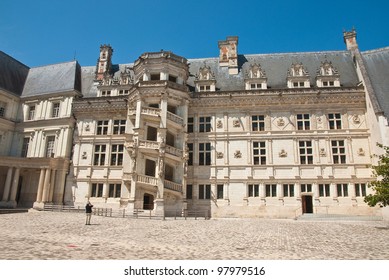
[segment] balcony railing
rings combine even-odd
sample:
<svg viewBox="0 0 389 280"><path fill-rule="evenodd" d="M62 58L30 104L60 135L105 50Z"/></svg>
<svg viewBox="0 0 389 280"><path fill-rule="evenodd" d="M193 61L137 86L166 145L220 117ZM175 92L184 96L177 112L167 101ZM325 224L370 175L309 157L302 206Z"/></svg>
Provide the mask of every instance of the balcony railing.
<svg viewBox="0 0 389 280"><path fill-rule="evenodd" d="M183 155L183 151L174 147L167 145L166 144L165 152L169 154L171 154L178 157L182 157Z"/></svg>
<svg viewBox="0 0 389 280"><path fill-rule="evenodd" d="M138 174L137 177L137 181L142 183L150 185L157 186L158 182L158 179L157 178L145 175Z"/></svg>
<svg viewBox="0 0 389 280"><path fill-rule="evenodd" d="M155 141L145 140L139 140L139 148L157 149L159 148L159 143Z"/></svg>
<svg viewBox="0 0 389 280"><path fill-rule="evenodd" d="M145 175L138 174L137 177L137 181L141 183L153 186L157 186L158 184L158 179L154 177ZM168 180L164 180L164 188L182 193L182 185Z"/></svg>
<svg viewBox="0 0 389 280"><path fill-rule="evenodd" d="M182 192L182 185L168 180L164 180L164 188L175 191Z"/></svg>
<svg viewBox="0 0 389 280"><path fill-rule="evenodd" d="M144 114L157 116L161 116L160 115L161 110L159 108L147 107L142 107L142 109L141 113Z"/></svg>
<svg viewBox="0 0 389 280"><path fill-rule="evenodd" d="M167 119L168 119L180 125L183 125L184 123L183 118L179 117L179 116L174 114L170 112L167 112Z"/></svg>

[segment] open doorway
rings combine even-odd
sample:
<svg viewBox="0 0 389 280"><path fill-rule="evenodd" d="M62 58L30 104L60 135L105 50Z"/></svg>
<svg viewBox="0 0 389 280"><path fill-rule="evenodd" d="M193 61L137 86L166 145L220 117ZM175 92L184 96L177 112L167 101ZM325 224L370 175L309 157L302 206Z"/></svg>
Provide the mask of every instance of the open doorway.
<svg viewBox="0 0 389 280"><path fill-rule="evenodd" d="M143 209L146 210L153 210L154 208L154 196L150 194L146 193L145 192L143 199Z"/></svg>
<svg viewBox="0 0 389 280"><path fill-rule="evenodd" d="M305 213L313 213L313 200L311 195L303 195L302 198L302 212Z"/></svg>

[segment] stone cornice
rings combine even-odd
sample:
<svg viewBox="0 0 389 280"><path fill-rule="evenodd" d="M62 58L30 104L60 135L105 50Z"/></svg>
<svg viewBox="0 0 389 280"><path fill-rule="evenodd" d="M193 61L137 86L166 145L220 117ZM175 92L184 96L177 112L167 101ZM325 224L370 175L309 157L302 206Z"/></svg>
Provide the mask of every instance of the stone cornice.
<svg viewBox="0 0 389 280"><path fill-rule="evenodd" d="M101 97L81 99L74 100L72 105L72 109L75 114L80 114L85 113L89 114L92 112L114 112L121 111L125 112L127 108L127 99L121 95L116 97Z"/></svg>
<svg viewBox="0 0 389 280"><path fill-rule="evenodd" d="M361 88L317 88L319 89L280 90L243 91L220 92L192 93L192 97L189 107L221 107L257 106L272 106L301 105L317 104L319 105L324 103L331 104L365 104L364 90Z"/></svg>

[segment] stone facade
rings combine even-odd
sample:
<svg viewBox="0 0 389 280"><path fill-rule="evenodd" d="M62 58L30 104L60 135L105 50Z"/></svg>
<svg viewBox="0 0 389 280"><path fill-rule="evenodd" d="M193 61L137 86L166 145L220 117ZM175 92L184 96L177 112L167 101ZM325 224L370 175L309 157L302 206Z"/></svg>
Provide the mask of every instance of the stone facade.
<svg viewBox="0 0 389 280"><path fill-rule="evenodd" d="M376 99L377 94L369 75L370 68L364 66L363 53L359 52L356 42L356 32L344 32L347 51L333 52L256 55L239 55L238 50L238 37L233 36L219 42L220 58L200 59L187 59L167 51L143 54L132 64L112 65L113 48L108 45L101 46L96 68L64 65L54 67L59 73L68 66L75 72L67 78L80 85L58 91L55 87L37 91L27 75L25 88L20 97L2 90L1 101L7 102L7 122L0 122L2 142L7 145L0 160L2 206L11 207L26 205L40 208L49 203L83 206L88 199L97 207L126 208L131 212L149 210L158 215L206 213L214 217L279 217L292 218L303 213L378 215L380 209L367 207L362 198L370 192L372 155L380 152L374 143L388 143L386 118Z"/></svg>

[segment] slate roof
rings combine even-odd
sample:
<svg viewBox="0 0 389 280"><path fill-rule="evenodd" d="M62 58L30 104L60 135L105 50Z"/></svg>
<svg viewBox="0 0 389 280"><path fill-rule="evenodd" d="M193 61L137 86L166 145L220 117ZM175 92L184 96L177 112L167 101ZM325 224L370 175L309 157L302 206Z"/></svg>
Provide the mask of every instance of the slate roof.
<svg viewBox="0 0 389 280"><path fill-rule="evenodd" d="M30 70L22 93L22 97L26 97L39 96L39 95L55 93L66 92L75 90L81 92L81 68L77 62L78 61L70 61L72 62L61 63L38 67L32 68Z"/></svg>
<svg viewBox="0 0 389 280"><path fill-rule="evenodd" d="M340 76L340 80L341 86L349 87L356 86L359 81L353 62L351 55L348 51L332 51L328 52L282 53L276 54L238 55L239 75L228 75L228 67L219 67L218 58L198 59L189 59L190 66L189 70L191 74L187 84L194 88L194 75L198 72L199 68L205 65L210 67L215 76L217 90L225 91L244 90L245 86L244 80L246 71L248 71L251 64L255 63L260 64L262 69L266 72L268 88L275 89L280 89L287 88L287 73L293 63L302 63L310 76L310 81L311 87L315 87L317 71L320 67L322 62L326 61L331 62L333 66L337 69Z"/></svg>
<svg viewBox="0 0 389 280"><path fill-rule="evenodd" d="M22 95L23 88L29 71L29 67L25 65L6 54L0 50L0 88L1 88L18 96Z"/></svg>
<svg viewBox="0 0 389 280"><path fill-rule="evenodd" d="M376 96L382 110L383 110L386 117L389 117L389 47L385 48L370 51L362 52L362 56L370 79Z"/></svg>
<svg viewBox="0 0 389 280"><path fill-rule="evenodd" d="M219 67L219 58L188 59L190 76L187 82L190 91L194 91L195 84L194 83L195 76L198 72L200 67L205 65L210 67L215 76L216 82L216 87L218 91L226 91L245 90L245 85L244 81L246 71L248 71L251 64L258 63L266 73L268 80L268 88L273 89L283 89L287 88L287 73L293 63L302 63L310 76L311 87L316 87L316 76L322 62L326 61L331 62L334 67L339 71L341 86L348 87L352 87L357 85L359 81L350 52L346 51L331 51L327 52L315 52L293 53L243 55L238 55L239 73L236 75L228 75L228 67ZM82 93L84 97L97 97L97 87L93 86L96 68L93 65L88 67L82 67ZM113 65L114 77L118 77L123 70L127 67L132 67L134 64L122 64L118 65Z"/></svg>

